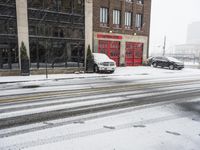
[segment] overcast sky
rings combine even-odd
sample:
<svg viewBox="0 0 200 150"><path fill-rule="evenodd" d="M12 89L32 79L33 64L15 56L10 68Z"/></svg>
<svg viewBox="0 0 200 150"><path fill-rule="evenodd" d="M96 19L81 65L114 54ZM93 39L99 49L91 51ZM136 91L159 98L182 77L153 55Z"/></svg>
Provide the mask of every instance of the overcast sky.
<svg viewBox="0 0 200 150"><path fill-rule="evenodd" d="M174 45L180 44L184 44L186 41L187 30L187 26L193 22L200 21L200 0L152 0L151 19L151 24L150 45L150 53L153 51L161 51L164 41L164 36L166 35L167 40L166 45L168 51L173 48Z"/></svg>

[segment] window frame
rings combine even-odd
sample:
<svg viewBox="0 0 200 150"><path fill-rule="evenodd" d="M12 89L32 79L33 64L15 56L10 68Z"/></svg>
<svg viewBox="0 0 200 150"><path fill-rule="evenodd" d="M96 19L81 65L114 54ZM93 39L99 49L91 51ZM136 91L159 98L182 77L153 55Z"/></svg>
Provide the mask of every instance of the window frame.
<svg viewBox="0 0 200 150"><path fill-rule="evenodd" d="M135 27L139 32L142 28L143 20L143 14L139 13L137 13L135 17Z"/></svg>
<svg viewBox="0 0 200 150"><path fill-rule="evenodd" d="M124 23L125 29L131 29L132 25L132 12L128 11L125 12L125 16Z"/></svg>
<svg viewBox="0 0 200 150"><path fill-rule="evenodd" d="M107 28L108 24L108 15L109 11L108 8L104 7L100 7L100 26L106 26Z"/></svg>
<svg viewBox="0 0 200 150"><path fill-rule="evenodd" d="M121 24L121 11L117 9L114 9L113 12L113 26L116 28L120 28Z"/></svg>

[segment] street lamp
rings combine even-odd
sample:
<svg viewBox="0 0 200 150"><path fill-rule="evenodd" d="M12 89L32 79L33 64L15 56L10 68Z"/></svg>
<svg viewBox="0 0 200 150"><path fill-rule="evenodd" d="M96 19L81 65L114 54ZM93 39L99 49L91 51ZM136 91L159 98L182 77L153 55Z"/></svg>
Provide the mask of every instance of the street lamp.
<svg viewBox="0 0 200 150"><path fill-rule="evenodd" d="M47 60L48 58L47 45L47 41L46 39L46 44L45 57L45 66L46 70L45 68L46 75L46 79L48 79L48 67L47 62L48 64Z"/></svg>
<svg viewBox="0 0 200 150"><path fill-rule="evenodd" d="M166 42L166 36L164 36L164 40L163 51L163 57L165 54Z"/></svg>

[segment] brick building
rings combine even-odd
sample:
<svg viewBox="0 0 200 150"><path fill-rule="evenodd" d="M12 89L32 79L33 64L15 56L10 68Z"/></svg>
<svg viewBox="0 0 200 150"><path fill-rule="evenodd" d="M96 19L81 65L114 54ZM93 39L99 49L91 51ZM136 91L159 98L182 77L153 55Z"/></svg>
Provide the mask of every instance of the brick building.
<svg viewBox="0 0 200 150"><path fill-rule="evenodd" d="M91 46L94 52L103 52L116 61L117 65L124 65L128 66L141 65L148 55L148 48L150 21L151 0L0 0L0 70L20 70L20 48L22 41L23 41L27 49L27 53L30 60L30 64L31 70L41 71L42 68L48 67L48 69L78 67L76 68L83 67L86 61L86 50L89 44Z"/></svg>
<svg viewBox="0 0 200 150"><path fill-rule="evenodd" d="M151 4L151 0L94 0L93 5L93 47L95 52L101 52L105 53L110 57L115 60L118 66L122 65L129 66L134 66L141 65L143 61L145 61L148 55L148 49L150 26L150 18Z"/></svg>

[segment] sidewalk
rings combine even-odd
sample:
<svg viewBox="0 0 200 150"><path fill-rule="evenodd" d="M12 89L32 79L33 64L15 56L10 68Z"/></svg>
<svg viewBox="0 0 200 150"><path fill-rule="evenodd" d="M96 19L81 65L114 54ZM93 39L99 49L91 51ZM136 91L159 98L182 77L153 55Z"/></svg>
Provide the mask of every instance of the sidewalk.
<svg viewBox="0 0 200 150"><path fill-rule="evenodd" d="M48 78L46 78L46 74L40 75L20 76L0 76L0 86L1 84L14 83L20 82L37 81L46 81L55 80L76 79L80 79L85 78L85 79L89 78L106 77L129 77L137 79L146 77L150 78L151 77L159 77L166 78L170 76L180 76L187 75L189 76L196 75L200 74L200 69L197 69L185 68L182 70L172 70L160 68L156 68L144 66L140 66L136 67L118 67L114 73L113 74L103 73L78 73L68 74L48 74Z"/></svg>

